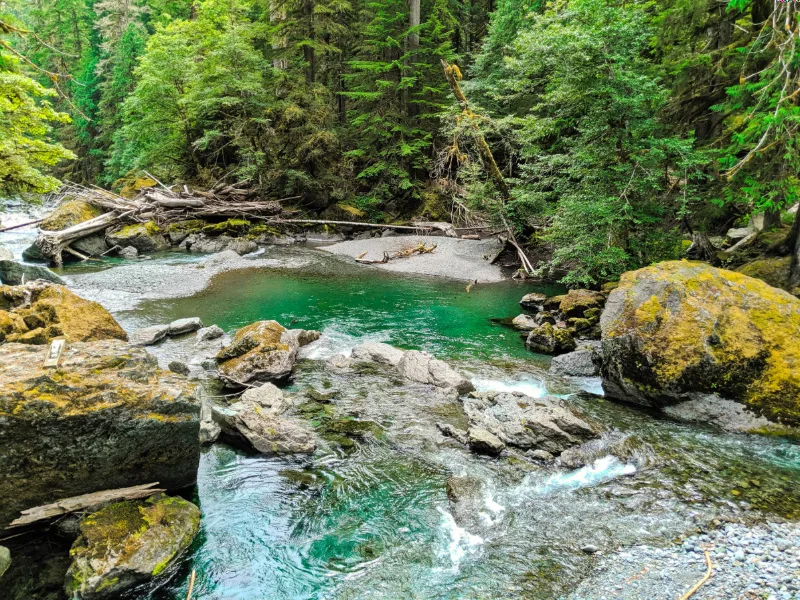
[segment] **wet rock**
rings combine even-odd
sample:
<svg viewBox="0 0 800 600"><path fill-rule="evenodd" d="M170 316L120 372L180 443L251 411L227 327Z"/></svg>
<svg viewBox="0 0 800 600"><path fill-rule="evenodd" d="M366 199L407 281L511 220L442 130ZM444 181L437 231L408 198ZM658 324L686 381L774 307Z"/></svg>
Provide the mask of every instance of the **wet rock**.
<svg viewBox="0 0 800 600"><path fill-rule="evenodd" d="M467 433L468 444L473 451L480 454L486 454L492 456L497 456L502 452L505 446L502 440L487 430L481 427L470 427Z"/></svg>
<svg viewBox="0 0 800 600"><path fill-rule="evenodd" d="M211 237L206 234L190 234L180 244L180 246L190 252L197 253L210 253L231 252L238 256L250 253L258 249L258 245L255 241L245 238L222 235L218 237Z"/></svg>
<svg viewBox="0 0 800 600"><path fill-rule="evenodd" d="M239 255L243 255L248 254L257 250L258 246L256 242L245 238L237 238L230 241L226 247L226 250L231 250L235 252Z"/></svg>
<svg viewBox="0 0 800 600"><path fill-rule="evenodd" d="M11 557L9 549L4 546L0 546L0 579L3 575L7 570L11 563Z"/></svg>
<svg viewBox="0 0 800 600"><path fill-rule="evenodd" d="M13 261L14 257L13 252L0 242L0 261Z"/></svg>
<svg viewBox="0 0 800 600"><path fill-rule="evenodd" d="M0 260L0 282L7 285L19 285L37 280L42 280L58 284L64 284L63 280L49 269L43 266L29 265L18 263L12 260Z"/></svg>
<svg viewBox="0 0 800 600"><path fill-rule="evenodd" d="M196 331L202 328L203 324L199 317L191 317L189 318L184 318L173 321L169 325L169 335L172 336L180 335Z"/></svg>
<svg viewBox="0 0 800 600"><path fill-rule="evenodd" d="M104 213L103 209L90 204L82 200L72 197L65 197L56 209L45 218L39 225L40 229L48 231L60 231L89 220L99 216Z"/></svg>
<svg viewBox="0 0 800 600"><path fill-rule="evenodd" d="M516 328L523 331L529 331L537 328L539 324L533 316L525 314L521 314L512 319L512 325Z"/></svg>
<svg viewBox="0 0 800 600"><path fill-rule="evenodd" d="M572 377L591 377L599 375L599 364L600 360L599 353L599 342L589 345L583 342L578 349L572 352L560 355L553 358L549 371L551 374Z"/></svg>
<svg viewBox="0 0 800 600"><path fill-rule="evenodd" d="M146 500L115 503L85 517L79 524L81 534L70 550L72 562L66 575L65 590L68 597L79 597L84 600L99 600L118 597L122 591L161 575L187 550L199 530L200 522L200 510L193 504L179 497L154 496Z"/></svg>
<svg viewBox="0 0 800 600"><path fill-rule="evenodd" d="M172 246L177 246L186 239L189 235L199 233L206 224L205 221L197 219L190 219L188 220L183 220L172 223L168 226L166 236Z"/></svg>
<svg viewBox="0 0 800 600"><path fill-rule="evenodd" d="M599 549L595 545L591 544L588 544L581 547L581 551L587 554L593 554L597 553Z"/></svg>
<svg viewBox="0 0 800 600"><path fill-rule="evenodd" d="M194 395L194 387L183 377L159 369L155 358L144 351L116 339L92 342L67 344L58 369L43 370L41 366L45 353L41 347L12 343L0 344L0 438L0 495L4 500L0 507L0 526L15 518L21 510L67 497L113 488L125 487L158 481L164 488L175 489L194 484L199 460L199 403Z"/></svg>
<svg viewBox="0 0 800 600"><path fill-rule="evenodd" d="M396 348L388 344L375 342L369 342L356 347L352 350L351 359L356 362L360 362L365 361L397 367L404 355L404 351Z"/></svg>
<svg viewBox="0 0 800 600"><path fill-rule="evenodd" d="M289 344L292 346L303 347L317 340L321 337L321 333L313 330L295 329L287 330L281 335L281 341Z"/></svg>
<svg viewBox="0 0 800 600"><path fill-rule="evenodd" d="M326 365L331 368L338 370L348 369L352 366L352 362L350 357L349 357L344 354L340 353L331 357L326 361Z"/></svg>
<svg viewBox="0 0 800 600"><path fill-rule="evenodd" d="M571 447L599 436L600 428L564 401L554 397L532 398L518 392L512 393L490 392L478 393L473 392L464 401L464 409L472 426L485 429L507 444L525 450L542 449L556 456Z"/></svg>
<svg viewBox="0 0 800 600"><path fill-rule="evenodd" d="M576 346L574 338L566 328L561 328L546 322L533 329L528 336L526 344L531 351L549 354L562 354L574 350Z"/></svg>
<svg viewBox="0 0 800 600"><path fill-rule="evenodd" d="M227 383L234 386L241 386L247 383L277 381L284 380L290 376L295 363L298 350L303 343L319 337L320 333L301 330L291 330L299 333L289 332L276 321L258 321L240 329L235 335L231 344L217 354L219 376Z"/></svg>
<svg viewBox="0 0 800 600"><path fill-rule="evenodd" d="M108 246L105 240L105 235L102 233L96 233L84 237L71 243L71 247L85 255L94 257L99 256L108 251Z"/></svg>
<svg viewBox="0 0 800 600"><path fill-rule="evenodd" d="M248 389L239 401L227 407L216 406L212 408L214 419L219 425L227 440L266 455L281 455L313 452L316 447L315 433L301 421L292 417L283 416L284 412L291 404L280 389L269 383L260 387Z"/></svg>
<svg viewBox="0 0 800 600"><path fill-rule="evenodd" d="M169 332L169 325L156 325L137 330L131 334L130 339L131 344L137 346L145 346L154 345L168 336Z"/></svg>
<svg viewBox="0 0 800 600"><path fill-rule="evenodd" d="M463 444L467 444L468 440L468 437L466 432L458 429L451 424L447 423L437 423L437 427L442 434L446 437L450 437Z"/></svg>
<svg viewBox="0 0 800 600"><path fill-rule="evenodd" d="M548 297L545 294L533 292L526 295L520 300L521 307L527 310L534 311L541 311Z"/></svg>
<svg viewBox="0 0 800 600"><path fill-rule="evenodd" d="M465 476L454 476L448 478L446 482L446 492L449 501L454 504L464 502L477 501L481 501L483 496L483 481L477 477Z"/></svg>
<svg viewBox="0 0 800 600"><path fill-rule="evenodd" d="M189 367L184 363L180 361L170 361L168 365L169 370L175 373L183 375L188 375L190 371Z"/></svg>
<svg viewBox="0 0 800 600"><path fill-rule="evenodd" d="M740 402L751 413L785 425L800 426L800 345L797 341L800 330L800 300L759 280L697 262L670 261L622 275L619 287L611 293L601 320L603 340L603 359L601 373L606 394L613 398L660 408L692 400L702 402L712 396ZM753 420L754 429L760 429L758 420Z"/></svg>
<svg viewBox="0 0 800 600"><path fill-rule="evenodd" d="M36 338L35 343L47 343L55 337L62 337L71 342L78 342L111 339L127 340L127 335L111 315L100 304L82 299L64 286L39 281L20 286L0 286L0 313L4 314L0 319L0 330L9 342L31 343L32 336ZM41 330L33 334L25 323L26 318L31 325L35 321Z"/></svg>
<svg viewBox="0 0 800 600"><path fill-rule="evenodd" d="M411 350L405 352L396 367L401 375L413 381L431 384L437 387L455 389L460 395L474 390L473 383L444 362L425 352Z"/></svg>
<svg viewBox="0 0 800 600"><path fill-rule="evenodd" d="M211 325L211 326L202 328L197 331L196 337L198 342L214 340L221 338L225 335L224 331L217 325Z"/></svg>
<svg viewBox="0 0 800 600"><path fill-rule="evenodd" d="M216 442L221 433L221 427L214 421L211 401L201 388L199 393L201 400L200 425L199 436L199 442L204 445Z"/></svg>
<svg viewBox="0 0 800 600"><path fill-rule="evenodd" d="M525 455L535 460L544 462L548 462L553 461L555 457L550 453L544 450L540 449L529 451Z"/></svg>
<svg viewBox="0 0 800 600"><path fill-rule="evenodd" d="M150 221L146 223L139 223L125 226L110 232L106 233L106 241L109 246L118 246L123 248L128 246L132 246L140 253L148 253L166 250L169 246L160 229L154 222Z"/></svg>
<svg viewBox="0 0 800 600"><path fill-rule="evenodd" d="M395 237L398 235L396 231L390 229L386 229L381 233L380 237L384 238L391 237Z"/></svg>
<svg viewBox="0 0 800 600"><path fill-rule="evenodd" d="M132 246L126 246L120 250L119 255L123 258L131 260L138 258L139 254L138 250Z"/></svg>

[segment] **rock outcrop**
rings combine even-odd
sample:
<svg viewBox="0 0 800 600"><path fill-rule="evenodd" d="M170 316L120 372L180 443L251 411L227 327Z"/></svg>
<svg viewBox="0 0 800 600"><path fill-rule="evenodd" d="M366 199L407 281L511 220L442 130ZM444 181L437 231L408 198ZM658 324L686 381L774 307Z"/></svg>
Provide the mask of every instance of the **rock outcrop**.
<svg viewBox="0 0 800 600"><path fill-rule="evenodd" d="M533 398L520 393L492 392L472 393L464 399L464 409L470 421L469 442L472 447L479 446L476 450L489 453L498 453L497 445L483 433L478 437L473 433L483 429L507 445L524 450L543 450L553 455L557 455L570 448L599 436L599 427L564 401L554 397Z"/></svg>
<svg viewBox="0 0 800 600"><path fill-rule="evenodd" d="M161 251L165 250L169 248L169 244L164 237L160 228L152 221L145 223L140 223L129 225L106 233L106 241L109 246L118 246L121 248L129 247L134 247L138 253L147 253Z"/></svg>
<svg viewBox="0 0 800 600"><path fill-rule="evenodd" d="M532 293L525 296L520 302L521 306L534 314L521 314L514 318L512 325L518 329L531 332L527 335L526 344L533 352L557 355L575 350L575 339L599 339L599 330L597 326L606 297L604 293L584 289L570 290L567 294L548 298L542 294Z"/></svg>
<svg viewBox="0 0 800 600"><path fill-rule="evenodd" d="M579 343L577 349L571 352L553 357L549 371L552 375L559 375L569 377L593 377L599 375L599 365L601 361L600 342L592 340Z"/></svg>
<svg viewBox="0 0 800 600"><path fill-rule="evenodd" d="M227 383L234 386L241 386L249 383L278 381L285 380L290 376L296 360L299 348L319 338L320 332L300 330L288 330L275 321L258 321L242 328L235 335L231 344L220 351L217 356L219 376Z"/></svg>
<svg viewBox="0 0 800 600"><path fill-rule="evenodd" d="M280 389L269 383L246 390L239 401L228 406L212 406L213 420L220 426L223 437L236 444L266 455L281 455L313 452L316 447L315 433L300 420L283 414L293 405Z"/></svg>
<svg viewBox="0 0 800 600"><path fill-rule="evenodd" d="M7 285L19 285L37 280L42 280L58 284L64 284L63 280L48 268L42 266L21 264L12 260L0 260L0 283Z"/></svg>
<svg viewBox="0 0 800 600"><path fill-rule="evenodd" d="M194 387L183 377L159 370L156 359L144 350L117 340L93 342L67 344L58 368L41 368L47 349L27 344L7 343L0 346L0 495L0 526L7 524L22 510L63 498L109 489L155 482L170 490L194 484L199 458L199 403L194 396Z"/></svg>
<svg viewBox="0 0 800 600"><path fill-rule="evenodd" d="M44 282L34 282L23 286L0 286L0 341L39 344L45 344L56 337L62 337L71 342L84 342L110 339L127 340L126 334L113 317L100 304L82 299L65 287Z"/></svg>
<svg viewBox="0 0 800 600"><path fill-rule="evenodd" d="M80 535L70 550L72 562L66 575L65 592L69 598L77 597L83 600L100 600L119 597L120 593L127 589L161 575L187 550L199 530L200 522L200 510L193 504L180 497L152 496L144 501L131 501L112 504L83 518L79 524Z"/></svg>
<svg viewBox="0 0 800 600"><path fill-rule="evenodd" d="M59 231L84 222L99 216L103 213L102 209L74 197L67 197L60 203L58 207L43 220L39 225L40 229L48 231Z"/></svg>
<svg viewBox="0 0 800 600"><path fill-rule="evenodd" d="M601 320L603 352L602 377L607 396L654 407L666 407L689 401L703 403L703 398L732 400L742 403L754 417L758 415L787 425L800 426L800 300L759 280L697 262L671 261L627 273L621 278L619 287L611 293ZM725 426L725 412L723 408L717 422ZM755 420L752 425L757 428L761 421Z"/></svg>

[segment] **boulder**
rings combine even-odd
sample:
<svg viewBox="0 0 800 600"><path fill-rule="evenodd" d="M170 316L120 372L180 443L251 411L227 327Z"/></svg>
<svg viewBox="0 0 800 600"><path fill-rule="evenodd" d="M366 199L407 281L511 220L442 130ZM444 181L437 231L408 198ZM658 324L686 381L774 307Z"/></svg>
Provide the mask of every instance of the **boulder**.
<svg viewBox="0 0 800 600"><path fill-rule="evenodd" d="M252 252L258 249L258 244L253 240L241 237L235 238L226 235L222 235L218 237L210 237L206 234L190 234L181 242L180 246L193 253L217 253L225 251L229 251L234 252L238 256Z"/></svg>
<svg viewBox="0 0 800 600"><path fill-rule="evenodd" d="M669 261L624 274L617 289L611 293L601 320L603 357L601 373L606 394L610 397L654 407L664 407L713 395L742 403L750 414L763 416L773 421L795 426L800 422L800 300L759 280L697 262Z"/></svg>
<svg viewBox="0 0 800 600"><path fill-rule="evenodd" d="M139 254L138 251L135 247L131 246L126 246L121 249L119 253L120 257L130 260L137 259Z"/></svg>
<svg viewBox="0 0 800 600"><path fill-rule="evenodd" d="M0 286L0 313L6 313L0 320L0 330L8 342L35 343L47 343L55 337L62 337L72 342L79 342L112 339L127 340L127 335L111 315L100 304L82 299L64 286L39 281L20 286Z"/></svg>
<svg viewBox="0 0 800 600"><path fill-rule="evenodd" d="M197 331L196 338L198 342L207 341L218 339L225 335L224 331L217 325L211 325L211 326L202 328Z"/></svg>
<svg viewBox="0 0 800 600"><path fill-rule="evenodd" d="M512 319L512 325L516 328L523 331L529 331L537 328L539 324L536 319L532 316L527 314L521 314Z"/></svg>
<svg viewBox="0 0 800 600"><path fill-rule="evenodd" d="M464 401L464 408L472 427L485 429L506 444L525 450L542 449L556 456L571 447L597 437L600 431L597 425L563 400L553 397L532 398L521 393L491 392L477 393L473 392Z"/></svg>
<svg viewBox="0 0 800 600"><path fill-rule="evenodd" d="M185 375L189 375L190 371L189 366L185 363L181 361L173 360L168 363L168 369L173 372L178 374Z"/></svg>
<svg viewBox="0 0 800 600"><path fill-rule="evenodd" d="M555 326L548 322L544 322L531 331L526 340L526 344L531 351L547 354L562 354L574 350L576 346L574 339L570 333L566 328Z"/></svg>
<svg viewBox="0 0 800 600"><path fill-rule="evenodd" d="M77 251L88 256L98 256L102 255L108 251L108 246L105 240L105 235L102 233L95 233L71 242L70 246Z"/></svg>
<svg viewBox="0 0 800 600"><path fill-rule="evenodd" d="M401 375L413 381L430 384L437 387L455 389L460 395L474 390L473 383L444 362L425 352L411 350L405 352L396 367Z"/></svg>
<svg viewBox="0 0 800 600"><path fill-rule="evenodd" d="M203 327L203 323L199 317L191 317L189 318L184 318L173 321L169 325L169 335L171 336L180 335L197 331Z"/></svg>
<svg viewBox="0 0 800 600"><path fill-rule="evenodd" d="M63 280L49 269L43 266L29 265L19 263L12 260L0 260L0 282L7 285L19 285L37 280L43 280L58 284L64 284Z"/></svg>
<svg viewBox="0 0 800 600"><path fill-rule="evenodd" d="M199 460L199 407L194 388L185 378L159 369L156 359L145 351L118 340L105 340L85 343L71 343L66 346L57 369L42 369L46 350L36 346L13 343L0 344L0 469L0 527L9 522L22 510L63 498L113 488L127 487L156 481L169 490L194 484Z"/></svg>
<svg viewBox="0 0 800 600"><path fill-rule="evenodd" d="M480 454L486 454L492 456L497 456L502 452L505 446L502 440L487 430L481 427L470 427L467 433L468 444L473 451Z"/></svg>
<svg viewBox="0 0 800 600"><path fill-rule="evenodd" d="M0 579L8 569L11 563L11 559L10 552L8 548L4 546L0 546Z"/></svg>
<svg viewBox="0 0 800 600"><path fill-rule="evenodd" d="M556 356L552 360L549 372L554 375L558 375L572 377L591 377L599 375L599 361L600 363L599 348L600 344L596 341L591 344L583 342L578 349L572 352Z"/></svg>
<svg viewBox="0 0 800 600"><path fill-rule="evenodd" d="M543 309L543 306L547 299L546 294L534 292L525 295L519 302L520 306L525 309L531 311L539 311Z"/></svg>
<svg viewBox="0 0 800 600"><path fill-rule="evenodd" d="M145 346L154 345L168 336L169 332L169 325L156 325L136 330L130 337L130 341L132 345L139 346Z"/></svg>
<svg viewBox="0 0 800 600"><path fill-rule="evenodd" d="M585 310L596 309L601 310L605 302L605 295L599 292L583 289L570 290L566 295L560 297L559 307L559 311L565 318L576 317L584 317Z"/></svg>
<svg viewBox="0 0 800 600"><path fill-rule="evenodd" d="M738 241L752 234L755 231L747 227L742 227L740 228L732 228L728 230L726 234L726 238L731 241L734 242Z"/></svg>
<svg viewBox="0 0 800 600"><path fill-rule="evenodd" d="M79 524L80 535L70 550L71 564L66 574L65 591L69 598L75 597L84 600L99 600L119 597L123 591L161 575L188 549L199 530L201 513L197 506L181 498L158 495L143 501L131 501L114 503L84 517Z"/></svg>
<svg viewBox="0 0 800 600"><path fill-rule="evenodd" d="M167 250L169 246L160 229L154 222L150 221L146 223L139 223L125 226L115 230L106 234L106 241L109 246L118 246L122 248L129 246L134 247L138 253L147 253Z"/></svg>
<svg viewBox="0 0 800 600"><path fill-rule="evenodd" d="M13 261L14 257L13 252L0 242L0 261Z"/></svg>
<svg viewBox="0 0 800 600"><path fill-rule="evenodd" d="M212 410L214 418L221 428L223 434L228 440L265 455L282 455L298 453L312 453L316 447L315 433L297 418L281 416L292 404L278 387L268 383L258 388L251 388L246 391L238 402L226 407L214 406Z"/></svg>
<svg viewBox="0 0 800 600"><path fill-rule="evenodd" d="M25 249L22 253L22 257L25 261L30 262L49 262L49 259L44 256L36 245L32 244Z"/></svg>
<svg viewBox="0 0 800 600"><path fill-rule="evenodd" d="M786 290L791 292L790 285L791 266L792 256L784 257L771 257L758 259L745 264L736 269L736 271L753 278L760 279L772 286Z"/></svg>
<svg viewBox="0 0 800 600"><path fill-rule="evenodd" d="M351 359L355 362L372 362L397 367L404 355L404 351L396 348L388 344L376 342L369 342L354 348L351 353Z"/></svg>
<svg viewBox="0 0 800 600"><path fill-rule="evenodd" d="M48 231L60 231L89 220L99 216L104 212L102 208L97 207L77 198L66 197L53 212L48 215L39 225L40 229Z"/></svg>
<svg viewBox="0 0 800 600"><path fill-rule="evenodd" d="M217 354L219 376L230 385L239 386L254 382L267 382L284 380L290 376L294 365L299 347L319 337L320 333L297 330L289 332L276 321L258 321L240 329L235 335L231 344Z"/></svg>

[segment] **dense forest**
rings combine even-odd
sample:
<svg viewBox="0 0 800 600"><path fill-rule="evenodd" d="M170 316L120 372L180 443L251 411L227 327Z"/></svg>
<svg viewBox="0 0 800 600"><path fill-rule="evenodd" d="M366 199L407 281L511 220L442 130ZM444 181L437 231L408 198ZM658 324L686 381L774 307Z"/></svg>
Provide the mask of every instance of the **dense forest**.
<svg viewBox="0 0 800 600"><path fill-rule="evenodd" d="M0 195L53 190L61 179L119 189L146 170L163 180L209 185L223 178L251 181L265 198L293 197L299 209L318 214L334 204L358 217L387 221L414 214L436 219L468 219L476 213L509 223L527 244L550 248L546 267L560 273L566 283L589 285L615 278L624 271L682 254L691 235L701 256L708 254L707 237L761 213L770 226L786 226L781 251L797 255L800 221L784 211L799 200L800 55L797 50L798 4L768 0L294 0L3 0L0 4ZM468 103L454 98L442 65L463 90ZM502 177L492 177L485 150L487 143ZM800 267L794 257L794 285L800 284Z"/></svg>

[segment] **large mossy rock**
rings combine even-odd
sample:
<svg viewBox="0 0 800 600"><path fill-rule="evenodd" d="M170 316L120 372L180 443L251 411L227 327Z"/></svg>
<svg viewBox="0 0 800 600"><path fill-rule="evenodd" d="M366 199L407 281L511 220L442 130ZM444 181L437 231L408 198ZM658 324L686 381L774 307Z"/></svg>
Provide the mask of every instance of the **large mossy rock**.
<svg viewBox="0 0 800 600"><path fill-rule="evenodd" d="M140 253L148 253L166 250L169 246L160 229L154 222L150 221L146 223L139 223L125 226L110 232L106 233L106 242L110 247L117 246L121 248L130 247L134 247Z"/></svg>
<svg viewBox="0 0 800 600"><path fill-rule="evenodd" d="M21 286L0 286L0 341L39 344L45 344L54 338L62 337L71 342L84 342L111 339L128 340L125 332L107 310L97 303L79 297L64 286L41 282L34 282Z"/></svg>
<svg viewBox="0 0 800 600"><path fill-rule="evenodd" d="M601 320L603 361L601 371L604 389L610 397L656 407L665 407L688 401L696 403L706 397L743 403L752 413L783 424L800 425L800 300L759 280L697 262L670 261L622 275L619 287L611 293Z"/></svg>
<svg viewBox="0 0 800 600"><path fill-rule="evenodd" d="M743 265L736 269L736 271L745 275L762 280L774 287L780 288L789 291L795 295L800 294L800 287L794 290L790 289L791 261L791 256L784 257L770 257L757 259Z"/></svg>
<svg viewBox="0 0 800 600"><path fill-rule="evenodd" d="M240 329L235 335L231 344L219 352L217 356L219 376L230 385L239 386L255 382L268 382L285 380L290 376L296 360L298 349L320 337L320 332L300 330L287 330L274 320L255 322Z"/></svg>
<svg viewBox="0 0 800 600"><path fill-rule="evenodd" d="M197 506L179 497L155 496L146 500L115 503L85 517L79 523L80 535L70 550L72 562L66 575L65 592L69 598L77 597L83 600L99 600L117 597L124 590L159 576L187 550L199 530L200 522L200 511Z"/></svg>
<svg viewBox="0 0 800 600"><path fill-rule="evenodd" d="M0 496L0 527L11 521L22 510L64 498L103 490L155 482L170 490L194 484L199 458L199 402L195 397L195 389L184 377L159 370L156 359L145 351L117 340L93 342L68 344L57 368L42 368L47 349L33 345L10 343L0 345Z"/></svg>
<svg viewBox="0 0 800 600"><path fill-rule="evenodd" d="M94 206L76 198L69 198L64 201L49 215L39 225L40 229L48 231L59 231L63 230L101 215L104 211L100 208Z"/></svg>

